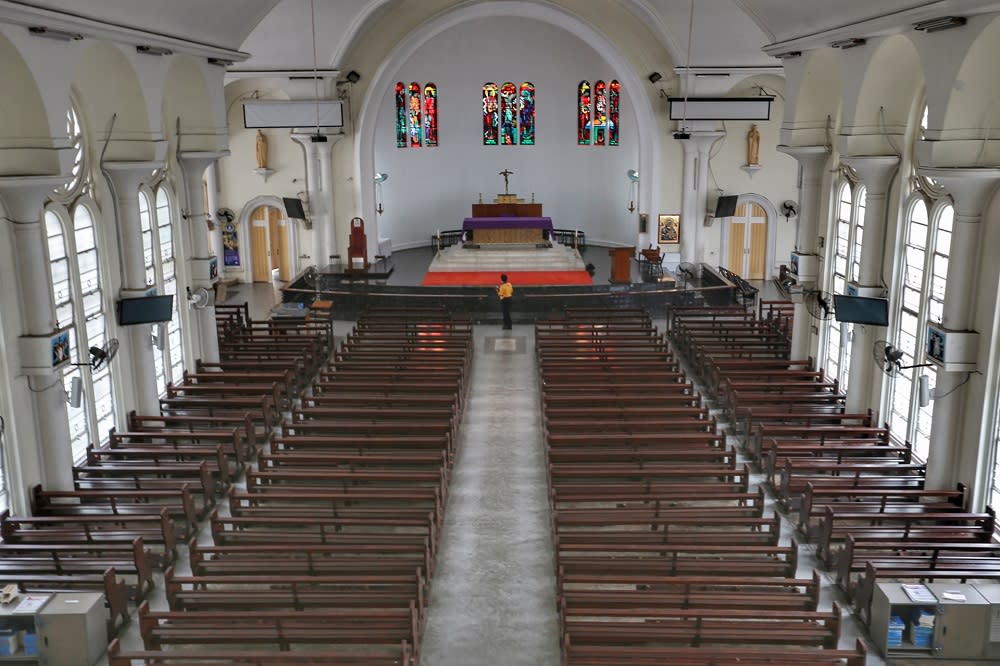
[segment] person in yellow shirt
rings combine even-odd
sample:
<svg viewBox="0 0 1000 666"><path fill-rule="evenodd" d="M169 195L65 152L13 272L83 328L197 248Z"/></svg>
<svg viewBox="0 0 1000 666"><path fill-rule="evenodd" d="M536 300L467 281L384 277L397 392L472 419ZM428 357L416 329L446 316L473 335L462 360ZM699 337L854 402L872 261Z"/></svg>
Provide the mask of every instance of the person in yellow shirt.
<svg viewBox="0 0 1000 666"><path fill-rule="evenodd" d="M513 287L509 281L506 274L500 275L501 283L497 288L497 293L500 301L503 318L503 330L512 330L512 323L510 314L513 291Z"/></svg>

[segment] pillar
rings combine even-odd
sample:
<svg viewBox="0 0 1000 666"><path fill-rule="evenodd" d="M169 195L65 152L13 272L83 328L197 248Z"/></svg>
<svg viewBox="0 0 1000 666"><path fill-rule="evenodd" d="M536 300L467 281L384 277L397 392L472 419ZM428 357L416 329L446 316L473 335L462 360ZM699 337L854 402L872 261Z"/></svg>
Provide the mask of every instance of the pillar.
<svg viewBox="0 0 1000 666"><path fill-rule="evenodd" d="M861 287L882 288L881 279L885 251L887 195L892 179L898 168L899 157L894 156L870 156L842 157L841 162L853 168L858 174L866 190L866 203L864 223L864 240L861 251L859 283ZM871 394L881 379L874 374L874 359L870 352L876 340L885 337L885 331L879 327L855 324L853 330L852 352L851 356L847 404L849 411L862 411L871 406L876 397Z"/></svg>
<svg viewBox="0 0 1000 666"><path fill-rule="evenodd" d="M121 287L122 297L138 297L144 295L149 287L146 282L146 275L139 208L138 193L140 185L152 175L153 171L164 166L159 162L105 162L103 166L109 175L114 187L118 213L118 240L123 264L121 268L123 282ZM151 329L148 325L123 327L120 333L129 348L130 370L132 377L132 404L125 406L145 414L154 414L159 412Z"/></svg>
<svg viewBox="0 0 1000 666"><path fill-rule="evenodd" d="M293 133L290 137L302 146L304 153L309 214L311 218L312 226L313 247L311 253L312 263L319 271L328 265L330 253L325 242L323 228L324 214L323 197L320 184L319 146L329 145L329 143L312 142L312 135Z"/></svg>
<svg viewBox="0 0 1000 666"><path fill-rule="evenodd" d="M223 269L224 248L222 234L224 222L220 221L215 215L215 211L219 210L217 174L215 165L211 164L204 172L205 185L207 190L206 212L214 222L214 227L210 233L210 251L211 255L219 258L220 277Z"/></svg>
<svg viewBox="0 0 1000 666"><path fill-rule="evenodd" d="M943 309L942 325L949 330L969 330L974 326L973 299L978 292L976 280L979 275L982 215L1000 179L1000 169L960 168L929 168L920 170L921 174L934 179L950 193L954 202L955 212L947 279ZM949 396L934 401L926 486L930 489L950 488L956 480L972 480L958 478L958 466L962 452L961 419L964 404L981 414L986 397L983 382L965 383L966 373L938 370L935 394ZM969 445L980 445L978 438L970 438ZM985 335L979 345L989 345Z"/></svg>
<svg viewBox="0 0 1000 666"><path fill-rule="evenodd" d="M681 261L699 265L704 259L704 228L703 221L706 214L707 201L709 156L711 147L726 134L716 131L698 131L690 133L690 138L680 140L684 150L681 232Z"/></svg>
<svg viewBox="0 0 1000 666"><path fill-rule="evenodd" d="M181 152L178 156L182 171L185 193L185 218L190 225L191 255L188 259L189 287L193 290L203 287L212 293L217 276L209 275L208 267L213 257L209 245L204 198L202 194L202 179L206 169L222 157L228 155L228 151L214 152L192 152ZM220 359L213 298L205 308L190 309L198 357L207 362L216 362ZM222 261L218 255L214 255L216 262ZM222 268L216 263L217 271Z"/></svg>
<svg viewBox="0 0 1000 666"><path fill-rule="evenodd" d="M319 229L317 233L323 237L323 245L326 249L323 265L328 265L332 256L338 254L337 248L334 213L333 172L332 152L334 144L340 139L342 135L326 135L328 141L315 144L319 162L319 175L318 180L322 201Z"/></svg>
<svg viewBox="0 0 1000 666"><path fill-rule="evenodd" d="M24 336L49 336L55 332L55 316L49 291L50 286L45 249L46 239L41 221L44 203L57 187L67 182L65 177L40 176L36 177L0 178L0 191L13 231L17 262L18 288L21 292ZM14 441L8 458L16 469L13 479L37 479L48 489L69 490L74 487L72 472L73 464L67 415L67 401L61 375L27 376L28 400L32 409L38 447L35 461L30 460L31 453ZM31 470L33 461L38 469Z"/></svg>
<svg viewBox="0 0 1000 666"><path fill-rule="evenodd" d="M823 216L821 212L821 190L823 181L824 169L829 159L830 151L826 146L795 146L779 145L776 149L797 159L801 168L800 209L796 239L796 250L808 254L818 254L819 223ZM795 303L791 355L792 359L804 359L810 356L810 334L811 318L800 299Z"/></svg>

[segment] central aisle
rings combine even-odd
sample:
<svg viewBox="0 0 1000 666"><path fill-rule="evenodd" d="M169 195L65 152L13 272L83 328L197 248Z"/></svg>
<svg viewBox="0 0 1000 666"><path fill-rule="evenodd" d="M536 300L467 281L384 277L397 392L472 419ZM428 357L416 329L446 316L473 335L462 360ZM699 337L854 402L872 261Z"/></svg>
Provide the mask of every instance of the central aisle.
<svg viewBox="0 0 1000 666"><path fill-rule="evenodd" d="M533 334L531 326L519 325L502 337L499 327L478 326L475 330L475 359L449 495L421 650L421 662L430 666L531 665L559 664L560 658L550 511L548 507Z"/></svg>

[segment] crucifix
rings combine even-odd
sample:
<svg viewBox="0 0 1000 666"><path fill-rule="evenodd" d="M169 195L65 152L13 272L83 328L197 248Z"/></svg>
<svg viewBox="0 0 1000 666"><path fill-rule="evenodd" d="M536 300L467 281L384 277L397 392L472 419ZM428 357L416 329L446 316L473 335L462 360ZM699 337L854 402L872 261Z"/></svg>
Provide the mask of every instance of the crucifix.
<svg viewBox="0 0 1000 666"><path fill-rule="evenodd" d="M510 170L506 168L498 174L503 176L505 184L505 194L509 194L509 175L511 175L515 172L510 171Z"/></svg>

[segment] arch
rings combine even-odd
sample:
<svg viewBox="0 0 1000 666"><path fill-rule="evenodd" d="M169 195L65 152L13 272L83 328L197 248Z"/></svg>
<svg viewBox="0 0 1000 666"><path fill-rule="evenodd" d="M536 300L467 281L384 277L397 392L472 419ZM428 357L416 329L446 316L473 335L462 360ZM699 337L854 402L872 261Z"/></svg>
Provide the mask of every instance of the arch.
<svg viewBox="0 0 1000 666"><path fill-rule="evenodd" d="M828 142L832 138L825 135L827 118L831 117L836 120L839 116L843 99L841 73L836 53L833 48L824 48L804 54L801 62L786 63L786 71L789 75L783 129L794 130L798 129L809 130L817 134L816 138L806 142L788 140L784 139L780 142L789 145L821 145Z"/></svg>
<svg viewBox="0 0 1000 666"><path fill-rule="evenodd" d="M251 263L246 251L249 247L250 231L250 217L254 210L263 206L267 206L278 209L284 213L284 205L281 199L274 195L260 195L247 201L243 206L238 215L238 223L237 228L240 235L240 251L241 267L244 281L250 275ZM290 222L287 226L289 236L288 253L288 261L294 266L296 259L299 255L299 247L298 226ZM252 278L248 281L252 282Z"/></svg>
<svg viewBox="0 0 1000 666"><path fill-rule="evenodd" d="M851 123L856 126L878 127L887 134L904 134L913 108L913 100L919 97L924 86L924 74L916 47L909 37L900 34L891 36L879 42L869 60L856 94L851 115ZM845 107L852 106L849 100L845 100Z"/></svg>
<svg viewBox="0 0 1000 666"><path fill-rule="evenodd" d="M768 221L765 261L765 279L769 279L774 276L770 274L775 261L778 222L780 218L775 207L767 197L754 193L739 194L737 201L737 208L740 204L747 203L756 204L763 208ZM721 235L720 257L728 257L729 245L729 223L728 218L723 224Z"/></svg>
<svg viewBox="0 0 1000 666"><path fill-rule="evenodd" d="M535 20L563 29L589 44L606 59L626 89L635 92L630 97L636 118L638 169L641 173L650 175L649 183L659 183L662 177L658 144L659 127L650 96L639 92L648 90L648 82L638 76L618 45L610 41L606 35L575 15L560 7L521 0L498 1L490 0L481 3L465 4L435 16L412 31L394 47L382 61L365 93L358 116L356 136L354 142L354 169L356 176L353 184L355 207L366 221L373 220L375 229L368 233L369 253L374 255L378 234L374 202L363 186L374 181L374 154L376 121L385 90L394 84L397 70L414 52L441 32L471 20L501 17L512 17ZM660 193L657 187L640 188L638 205L640 210L658 210Z"/></svg>
<svg viewBox="0 0 1000 666"><path fill-rule="evenodd" d="M59 136L49 127L49 115L35 78L24 59L12 42L0 33L0 61L3 65L0 69L0 88L6 92L0 96L0 115L3 119L0 129L0 140L20 140L19 146L26 137L44 141L46 137ZM40 175L60 172L58 152L49 150L3 151L16 154L5 157L0 163L0 175Z"/></svg>
<svg viewBox="0 0 1000 666"><path fill-rule="evenodd" d="M969 48L955 77L955 81L966 83L947 87L950 93L947 100L941 129L958 131L972 129L975 135L967 138L982 138L990 129L978 129L1000 127L1000 102L993 87L986 84L996 79L996 64L1000 59L1000 17L992 20L981 32Z"/></svg>
<svg viewBox="0 0 1000 666"><path fill-rule="evenodd" d="M180 118L180 130L185 151L202 151L211 152L219 149L216 133L216 121L208 85L198 65L192 58L185 56L177 56L170 60L162 91L162 113L163 133L175 142L181 139L175 136L177 118Z"/></svg>
<svg viewBox="0 0 1000 666"><path fill-rule="evenodd" d="M116 118L112 134L111 153L110 159L125 159L139 161L151 161L155 159L149 140L151 134L150 115L140 79L135 69L119 48L112 44L101 42L96 42L81 53L74 79L74 85L82 114L85 123L91 123L89 135L99 140L106 138L112 115ZM119 150L115 151L115 144L119 144Z"/></svg>

